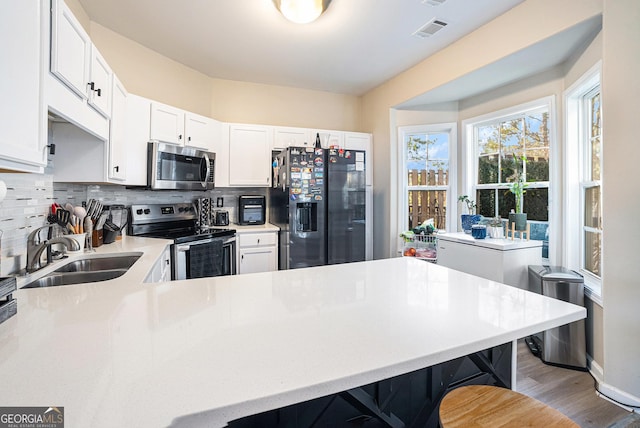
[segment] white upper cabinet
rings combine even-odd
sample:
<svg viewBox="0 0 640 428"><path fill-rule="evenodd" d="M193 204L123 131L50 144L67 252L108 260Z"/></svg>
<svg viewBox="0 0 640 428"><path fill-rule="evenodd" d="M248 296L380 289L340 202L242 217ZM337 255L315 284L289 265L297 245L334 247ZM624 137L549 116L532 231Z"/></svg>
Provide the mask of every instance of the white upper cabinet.
<svg viewBox="0 0 640 428"><path fill-rule="evenodd" d="M108 178L112 180L123 181L126 179L127 163L127 91L114 74L112 76L112 89L113 91L110 130L109 153ZM140 168L146 167L142 164Z"/></svg>
<svg viewBox="0 0 640 428"><path fill-rule="evenodd" d="M150 139L164 142L172 144L184 145L184 125L185 111L171 106L156 102L151 102L151 120Z"/></svg>
<svg viewBox="0 0 640 428"><path fill-rule="evenodd" d="M42 96L43 78L45 63L46 42L41 31L42 20L48 20L48 1L34 0L4 0L3 11L0 15L0 52L2 52L2 76L0 80L0 93L3 99L0 103L0 169L33 172L42 172L46 161L46 110Z"/></svg>
<svg viewBox="0 0 640 428"><path fill-rule="evenodd" d="M312 147L315 142L315 136L313 140L310 137L310 130L305 128L281 127L274 127L273 150L281 150L290 147Z"/></svg>
<svg viewBox="0 0 640 428"><path fill-rule="evenodd" d="M150 139L172 144L194 147L208 151L213 151L215 138L219 138L220 122L213 119L157 102L151 102L151 120Z"/></svg>
<svg viewBox="0 0 640 428"><path fill-rule="evenodd" d="M220 138L221 127L220 122L210 118L192 113L188 112L185 112L185 145L201 149L212 152L215 152L214 147L214 142Z"/></svg>
<svg viewBox="0 0 640 428"><path fill-rule="evenodd" d="M91 57L91 40L66 4L60 0L53 0L52 4L51 27L51 72L79 96L84 99L88 98L87 88L89 80Z"/></svg>
<svg viewBox="0 0 640 428"><path fill-rule="evenodd" d="M229 186L234 186L269 187L271 181L270 172L273 131L272 127L257 125L241 125L235 124L229 126Z"/></svg>
<svg viewBox="0 0 640 428"><path fill-rule="evenodd" d="M109 118L111 114L112 92L112 78L113 74L106 61L93 45L91 52L90 75L91 79L88 84L88 103L104 116Z"/></svg>
<svg viewBox="0 0 640 428"><path fill-rule="evenodd" d="M338 147L344 147L344 133L339 131L325 130L313 130L312 134L314 141L317 135L320 137L321 147L327 149L333 146Z"/></svg>
<svg viewBox="0 0 640 428"><path fill-rule="evenodd" d="M126 108L126 141L127 151L126 158L127 164L126 179L124 184L134 186L143 186L147 184L147 150L150 132L150 122L151 100L132 94L128 94Z"/></svg>

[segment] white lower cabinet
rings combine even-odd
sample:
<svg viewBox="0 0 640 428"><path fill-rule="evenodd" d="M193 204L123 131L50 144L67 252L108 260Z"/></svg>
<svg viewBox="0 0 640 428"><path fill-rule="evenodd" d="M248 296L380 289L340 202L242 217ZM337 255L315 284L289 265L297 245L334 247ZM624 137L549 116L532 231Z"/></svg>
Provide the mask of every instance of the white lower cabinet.
<svg viewBox="0 0 640 428"><path fill-rule="evenodd" d="M469 235L458 233L454 235L462 237L451 239L441 234L438 239L437 263L443 266L502 283L527 290L528 278L528 265L542 265L542 241L482 240L475 240ZM495 244L493 248L487 246L491 244ZM464 240L469 242L460 242Z"/></svg>
<svg viewBox="0 0 640 428"><path fill-rule="evenodd" d="M238 274L264 272L277 270L278 263L277 232L261 232L259 233L240 233L237 235L238 245Z"/></svg>
<svg viewBox="0 0 640 428"><path fill-rule="evenodd" d="M171 265L170 248L168 245L163 252L161 256L156 262L144 281L146 283L151 283L166 282L171 280Z"/></svg>

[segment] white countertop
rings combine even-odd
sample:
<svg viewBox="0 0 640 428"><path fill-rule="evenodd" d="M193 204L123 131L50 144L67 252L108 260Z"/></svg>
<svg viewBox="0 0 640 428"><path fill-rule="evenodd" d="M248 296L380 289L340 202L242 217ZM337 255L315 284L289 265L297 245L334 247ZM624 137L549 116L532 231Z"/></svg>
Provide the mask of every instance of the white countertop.
<svg viewBox="0 0 640 428"><path fill-rule="evenodd" d="M504 251L526 248L542 247L543 242L538 240L529 240L517 238L513 239L508 238L500 239L488 238L482 239L475 239L469 234L461 232L457 232L455 233L439 233L437 236L439 240L449 241L473 245Z"/></svg>
<svg viewBox="0 0 640 428"><path fill-rule="evenodd" d="M121 243L102 246L115 252L144 251L143 257L122 278L98 283L16 291L18 314L0 325L0 404L16 406L64 405L67 427L160 426L223 426L229 420L337 392L453 359L585 317L586 309L408 257L294 270L143 285L142 281L168 241L126 237Z"/></svg>

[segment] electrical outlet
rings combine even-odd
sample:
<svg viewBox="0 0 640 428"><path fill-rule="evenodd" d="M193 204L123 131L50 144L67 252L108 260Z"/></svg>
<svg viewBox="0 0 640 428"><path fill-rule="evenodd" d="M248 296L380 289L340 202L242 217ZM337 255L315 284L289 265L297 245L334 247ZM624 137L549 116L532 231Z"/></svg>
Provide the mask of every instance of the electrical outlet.
<svg viewBox="0 0 640 428"><path fill-rule="evenodd" d="M216 206L219 208L223 207L223 198L221 197L217 197L216 202Z"/></svg>

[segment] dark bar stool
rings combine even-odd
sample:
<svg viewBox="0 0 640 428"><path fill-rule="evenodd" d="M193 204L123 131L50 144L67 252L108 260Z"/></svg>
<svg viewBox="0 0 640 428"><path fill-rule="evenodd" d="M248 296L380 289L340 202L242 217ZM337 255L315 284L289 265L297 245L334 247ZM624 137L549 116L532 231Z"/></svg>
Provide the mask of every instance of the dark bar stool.
<svg viewBox="0 0 640 428"><path fill-rule="evenodd" d="M483 385L472 385L457 388L446 394L440 405L439 416L441 428L506 427L529 427L580 428L577 424L558 411L533 398L505 388Z"/></svg>

